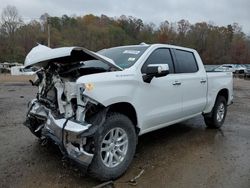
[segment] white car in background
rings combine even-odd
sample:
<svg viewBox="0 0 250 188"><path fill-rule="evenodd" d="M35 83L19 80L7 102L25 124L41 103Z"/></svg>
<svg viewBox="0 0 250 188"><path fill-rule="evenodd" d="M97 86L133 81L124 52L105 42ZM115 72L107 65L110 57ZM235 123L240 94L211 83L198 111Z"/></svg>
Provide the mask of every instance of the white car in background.
<svg viewBox="0 0 250 188"><path fill-rule="evenodd" d="M11 70L11 75L17 76L20 75L34 75L35 73L34 69L30 68L28 68L28 69L23 66L15 66L10 68Z"/></svg>
<svg viewBox="0 0 250 188"><path fill-rule="evenodd" d="M243 74L247 72L247 71L246 67L243 66L238 64L224 64L215 69L215 71L230 72L236 73L239 74Z"/></svg>
<svg viewBox="0 0 250 188"><path fill-rule="evenodd" d="M250 77L250 64L245 64L246 69L245 76L246 77Z"/></svg>
<svg viewBox="0 0 250 188"><path fill-rule="evenodd" d="M236 64L235 67L235 73L241 74L245 74L247 72L247 68L243 65Z"/></svg>
<svg viewBox="0 0 250 188"><path fill-rule="evenodd" d="M226 66L222 65L217 67L212 71L219 72L234 72L234 69L230 66Z"/></svg>

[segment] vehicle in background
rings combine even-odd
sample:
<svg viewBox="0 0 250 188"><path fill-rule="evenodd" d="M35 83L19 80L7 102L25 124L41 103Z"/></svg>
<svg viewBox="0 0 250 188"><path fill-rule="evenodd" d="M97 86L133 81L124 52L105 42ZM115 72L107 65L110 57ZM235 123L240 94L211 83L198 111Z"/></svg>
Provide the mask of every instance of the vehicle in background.
<svg viewBox="0 0 250 188"><path fill-rule="evenodd" d="M247 70L247 68L243 65L239 64L235 64L235 73L240 74L245 74Z"/></svg>
<svg viewBox="0 0 250 188"><path fill-rule="evenodd" d="M208 72L214 72L214 68L215 69L219 67L219 65L204 65L205 70Z"/></svg>
<svg viewBox="0 0 250 188"><path fill-rule="evenodd" d="M24 68L24 66L15 66L10 68L11 70L11 75L34 75L35 73L34 68Z"/></svg>
<svg viewBox="0 0 250 188"><path fill-rule="evenodd" d="M17 66L21 66L23 65L17 62L10 63L8 62L3 62L5 63L0 63L0 73L11 73L11 67Z"/></svg>
<svg viewBox="0 0 250 188"><path fill-rule="evenodd" d="M224 64L222 65L217 67L212 71L219 72L232 72L236 74L245 74L246 72L246 67L244 65L236 64Z"/></svg>
<svg viewBox="0 0 250 188"><path fill-rule="evenodd" d="M249 78L247 77L250 77L250 64L245 64L246 69L245 76L245 77Z"/></svg>
<svg viewBox="0 0 250 188"><path fill-rule="evenodd" d="M223 65L219 66L212 70L215 72L234 72L234 68L233 70L232 66L226 65Z"/></svg>

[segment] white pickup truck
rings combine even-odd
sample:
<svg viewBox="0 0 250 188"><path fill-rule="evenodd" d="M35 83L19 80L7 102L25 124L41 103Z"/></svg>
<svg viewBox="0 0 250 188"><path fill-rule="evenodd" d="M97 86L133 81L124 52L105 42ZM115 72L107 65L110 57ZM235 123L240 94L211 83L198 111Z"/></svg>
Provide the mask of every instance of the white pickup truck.
<svg viewBox="0 0 250 188"><path fill-rule="evenodd" d="M121 176L129 166L135 154L138 136L185 120L203 114L206 125L211 128L220 128L225 120L228 105L232 103L233 97L232 72L216 72L206 73L201 58L195 50L176 46L161 44L150 45L142 44L104 49L96 53L81 47L66 47L52 49L42 45L33 48L26 58L25 63L26 67L32 66L39 67L36 80L31 81L33 85L38 86L38 94L29 104L25 125L30 128L31 132L45 141L51 140L58 145L65 156L77 162L86 169L89 174L101 180L115 179Z"/></svg>

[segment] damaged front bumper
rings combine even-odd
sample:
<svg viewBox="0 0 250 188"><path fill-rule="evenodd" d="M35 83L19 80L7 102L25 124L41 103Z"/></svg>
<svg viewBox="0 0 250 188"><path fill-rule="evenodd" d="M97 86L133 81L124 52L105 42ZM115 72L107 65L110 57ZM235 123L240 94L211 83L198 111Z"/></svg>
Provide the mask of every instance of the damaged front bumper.
<svg viewBox="0 0 250 188"><path fill-rule="evenodd" d="M89 153L84 150L84 146L85 146L87 141L86 137L80 136L87 131L92 125L85 122L83 123L75 122L69 118L63 118L57 119L52 115L51 111L44 106L40 104L37 100L33 100L29 105L29 111L27 115L27 119L34 117L40 119L44 119L44 124L37 127L34 131L41 131L41 136L48 138L54 141L56 145L58 145L61 151L65 156L86 167L90 164L93 158L93 154ZM30 129L31 124L27 120L26 124Z"/></svg>

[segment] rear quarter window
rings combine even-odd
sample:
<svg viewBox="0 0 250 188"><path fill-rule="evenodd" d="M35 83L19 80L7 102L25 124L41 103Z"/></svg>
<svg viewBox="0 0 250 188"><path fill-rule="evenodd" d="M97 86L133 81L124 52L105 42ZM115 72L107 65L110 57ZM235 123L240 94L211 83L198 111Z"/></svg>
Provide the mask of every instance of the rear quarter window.
<svg viewBox="0 0 250 188"><path fill-rule="evenodd" d="M177 73L193 73L198 71L198 68L196 60L193 53L188 51L180 50L176 49L175 52L175 56L178 64Z"/></svg>

